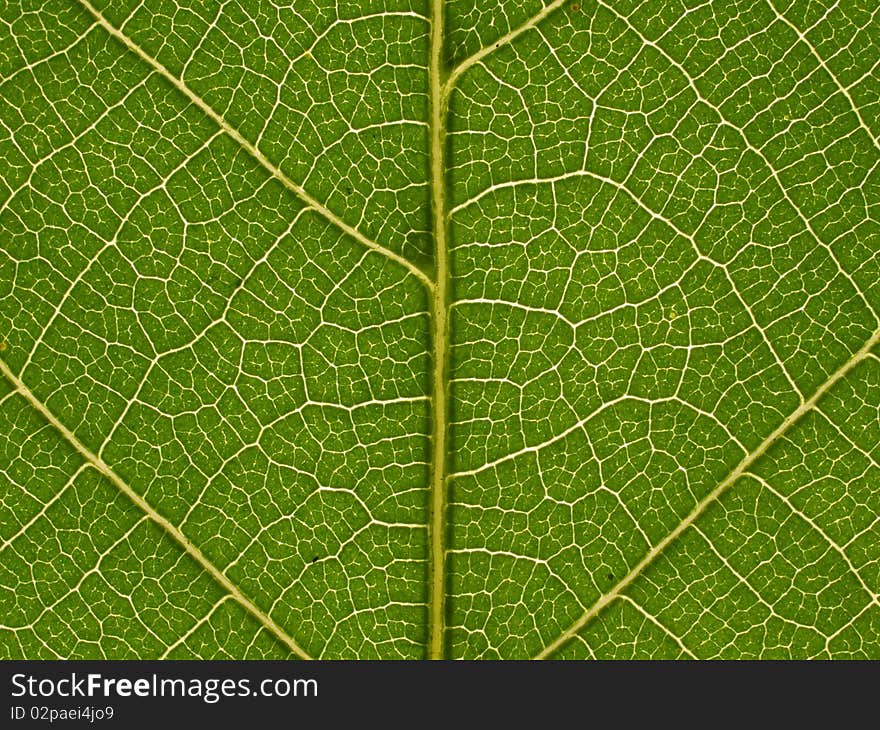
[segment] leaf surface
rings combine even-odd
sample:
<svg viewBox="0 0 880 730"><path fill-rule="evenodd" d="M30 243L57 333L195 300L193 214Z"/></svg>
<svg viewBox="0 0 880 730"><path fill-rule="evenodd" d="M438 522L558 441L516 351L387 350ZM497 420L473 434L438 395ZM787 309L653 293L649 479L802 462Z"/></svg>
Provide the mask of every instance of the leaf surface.
<svg viewBox="0 0 880 730"><path fill-rule="evenodd" d="M2 5L0 69L0 498L0 655L5 657L462 658L880 657L880 17L870 1L706 3L370 0L361 3L173 0L14 0Z"/></svg>

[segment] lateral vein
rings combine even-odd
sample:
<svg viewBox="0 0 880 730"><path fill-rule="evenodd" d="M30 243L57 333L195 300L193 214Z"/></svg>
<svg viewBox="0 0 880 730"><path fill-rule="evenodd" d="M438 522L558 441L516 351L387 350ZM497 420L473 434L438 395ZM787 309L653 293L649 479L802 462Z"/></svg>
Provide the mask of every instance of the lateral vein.
<svg viewBox="0 0 880 730"><path fill-rule="evenodd" d="M243 148L276 179L327 220L366 247L401 265L417 278L431 292L434 288L434 282L425 272L403 256L368 238L356 228L347 223L307 192L303 187L292 180L274 164L253 144L194 92L188 86L183 80L175 76L161 63L151 56L124 33L111 24L88 0L78 0L102 28L145 62L183 94Z"/></svg>
<svg viewBox="0 0 880 730"><path fill-rule="evenodd" d="M157 511L136 492L102 459L85 446L35 395L4 361L0 359L0 370L16 391L28 401L30 405L42 415L76 451L100 473L112 483L177 543L235 600L279 640L301 659L312 659L280 626L249 599L175 526Z"/></svg>
<svg viewBox="0 0 880 730"><path fill-rule="evenodd" d="M648 551L639 563L611 589L600 597L580 618L536 655L535 659L547 659L578 633L608 605L614 600L680 535L713 503L753 465L772 445L807 413L812 410L823 396L861 361L871 356L871 349L880 342L880 328L878 328L864 345L823 383L809 399L805 401L795 410L751 452L745 456L729 474L707 496L702 499L679 525Z"/></svg>
<svg viewBox="0 0 880 730"><path fill-rule="evenodd" d="M471 67L501 47L510 43L526 31L534 27L569 0L555 0L526 21L498 39L493 43L481 49L459 63L451 72L445 84L443 92L446 97L460 76Z"/></svg>

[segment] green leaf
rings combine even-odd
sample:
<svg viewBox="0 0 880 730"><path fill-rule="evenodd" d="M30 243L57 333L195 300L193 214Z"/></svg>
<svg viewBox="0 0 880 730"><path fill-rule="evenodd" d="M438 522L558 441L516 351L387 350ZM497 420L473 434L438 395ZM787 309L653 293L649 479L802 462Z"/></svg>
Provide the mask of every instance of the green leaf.
<svg viewBox="0 0 880 730"><path fill-rule="evenodd" d="M873 1L766 0L666 3L631 0L391 0L279 2L272 0L11 0L0 5L0 578L0 657L467 658L880 657L880 16Z"/></svg>

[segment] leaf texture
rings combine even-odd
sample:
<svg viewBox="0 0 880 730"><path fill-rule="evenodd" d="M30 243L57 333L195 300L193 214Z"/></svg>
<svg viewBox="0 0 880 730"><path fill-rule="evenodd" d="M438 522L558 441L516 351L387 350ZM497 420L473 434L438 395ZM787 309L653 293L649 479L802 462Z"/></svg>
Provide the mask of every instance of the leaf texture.
<svg viewBox="0 0 880 730"><path fill-rule="evenodd" d="M880 658L880 13L873 2L762 0L660 3L625 0L370 0L345 4L324 0L10 0L0 5L0 372L0 656L8 658Z"/></svg>

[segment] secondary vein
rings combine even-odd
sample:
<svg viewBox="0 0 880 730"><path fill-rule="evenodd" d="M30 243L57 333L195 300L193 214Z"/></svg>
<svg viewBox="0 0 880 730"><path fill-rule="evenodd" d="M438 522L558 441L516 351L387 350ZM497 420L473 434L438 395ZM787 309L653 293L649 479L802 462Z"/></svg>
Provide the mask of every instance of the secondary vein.
<svg viewBox="0 0 880 730"><path fill-rule="evenodd" d="M163 64L151 56L124 33L111 24L88 0L78 0L102 28L148 64L185 96L243 148L264 168L276 179L327 220L366 247L373 250L404 267L418 279L429 291L433 291L434 283L427 274L409 260L397 253L368 238L356 228L347 223L307 192L303 187L292 180L266 157L262 152L201 98L181 79L172 74Z"/></svg>
<svg viewBox="0 0 880 730"><path fill-rule="evenodd" d="M537 659L545 659L551 656L579 632L626 589L647 567L713 503L751 467L772 445L807 413L813 409L821 398L859 363L871 355L871 351L880 341L880 329L877 329L864 345L823 383L809 399L805 401L784 420L751 452L744 457L722 482L701 500L681 523L652 548L632 570L611 589L600 597L586 612L558 637L534 657Z"/></svg>
<svg viewBox="0 0 880 730"><path fill-rule="evenodd" d="M451 72L446 82L446 91L447 95L460 76L472 66L501 47L509 44L525 32L534 27L569 0L554 0L533 16L492 43L476 52L459 63Z"/></svg>
<svg viewBox="0 0 880 730"><path fill-rule="evenodd" d="M48 408L9 367L4 361L0 359L0 371L20 395L52 425L65 440L73 446L80 455L124 494L181 547L235 600L271 633L301 659L312 659L309 655L272 619L243 594L237 586L228 579L179 529L157 511L129 485L102 459L85 446Z"/></svg>

